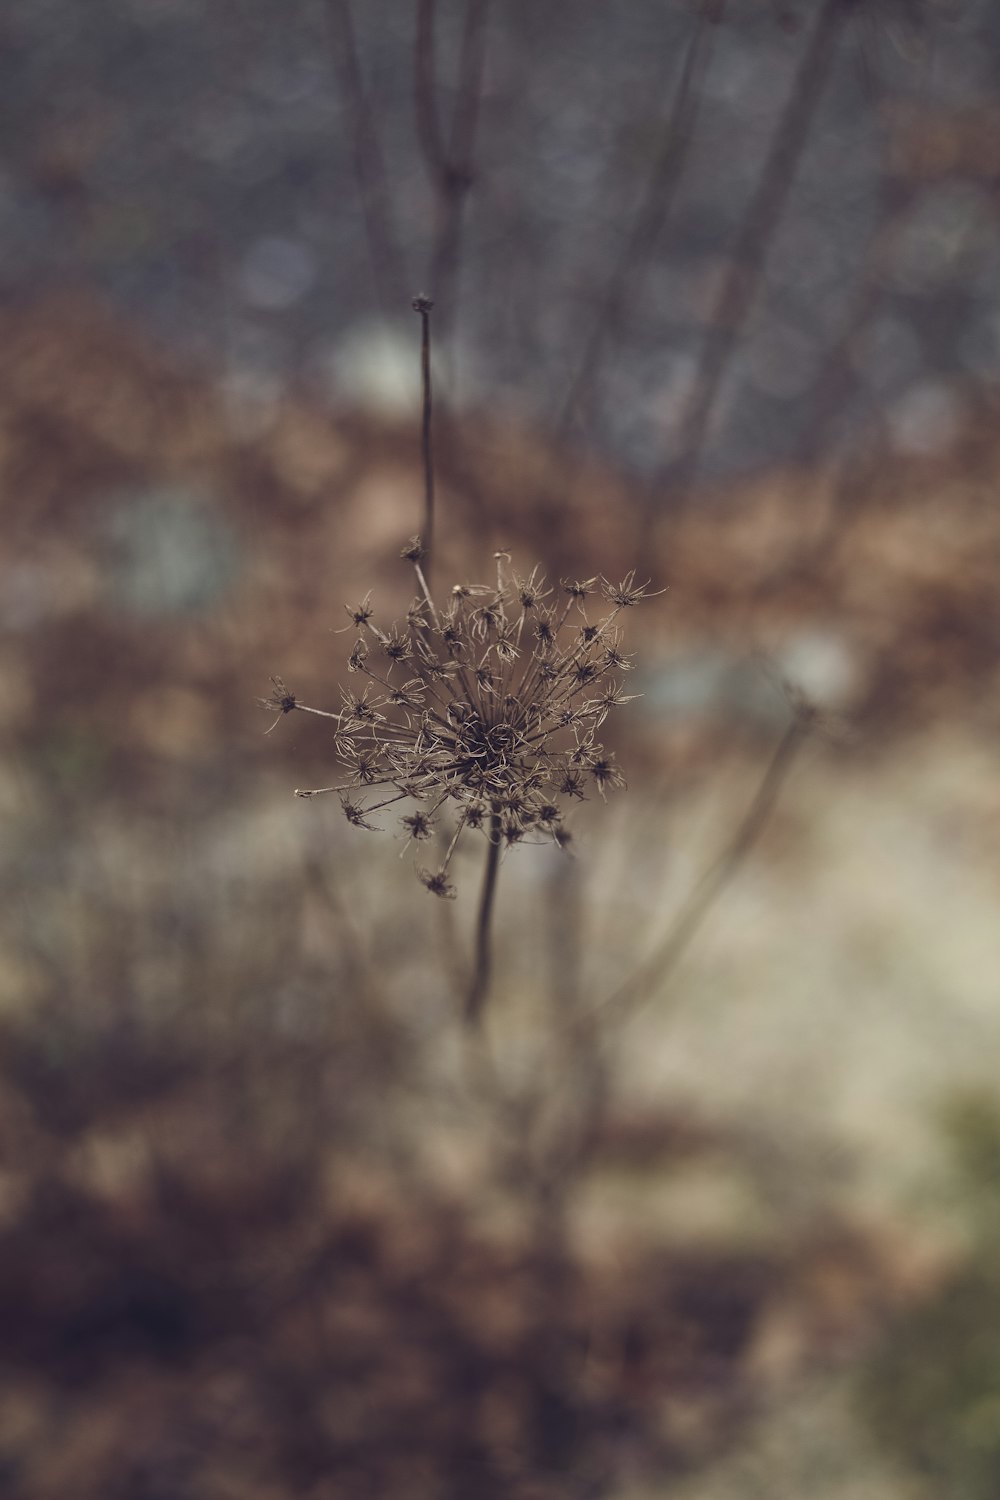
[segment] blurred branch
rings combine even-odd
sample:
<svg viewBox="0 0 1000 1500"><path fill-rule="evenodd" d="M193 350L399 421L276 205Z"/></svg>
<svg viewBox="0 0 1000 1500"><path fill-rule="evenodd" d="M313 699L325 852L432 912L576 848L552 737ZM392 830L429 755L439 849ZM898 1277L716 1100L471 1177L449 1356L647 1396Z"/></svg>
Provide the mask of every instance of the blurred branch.
<svg viewBox="0 0 1000 1500"><path fill-rule="evenodd" d="M432 583L434 536L435 490L433 435L432 427L433 407L430 326L430 314L435 304L429 297L419 295L412 300L412 308L421 316L421 372L422 406L421 440L424 481L424 510L420 537L424 550L424 571L429 588Z"/></svg>
<svg viewBox="0 0 1000 1500"><path fill-rule="evenodd" d="M666 983L701 928L707 916L756 843L771 814L799 752L816 723L816 712L805 700L796 701L794 716L776 747L753 798L727 849L694 889L663 940L648 959L606 999L586 1012L563 1013L556 1019L554 1065L539 1071L529 1090L521 1094L517 1119L521 1128L522 1176L551 1221L556 1221L570 1191L590 1163L600 1141L615 1072L614 1051L621 1030L601 1024L607 1021L623 1022ZM547 1140L540 1124L547 1110L551 1121Z"/></svg>
<svg viewBox="0 0 1000 1500"><path fill-rule="evenodd" d="M829 77L841 32L854 8L843 0L823 0L789 99L786 104L732 250L729 268L711 313L682 426L678 456L661 477L672 488L671 507L678 512L688 500L690 489L699 467L706 437L725 373L754 300L770 244L782 214L825 85Z"/></svg>
<svg viewBox="0 0 1000 1500"><path fill-rule="evenodd" d="M430 258L429 287L440 304L439 324L443 313L453 325L457 300L457 283L464 203L474 181L474 153L485 60L490 0L468 0L465 9L454 107L447 136L437 107L435 72L435 0L418 0L414 62L414 97L417 140L436 195L436 227Z"/></svg>
<svg viewBox="0 0 1000 1500"><path fill-rule="evenodd" d="M414 97L417 138L429 173L437 182L446 181L450 170L449 154L444 141L436 104L435 67L435 0L417 0L416 35L414 58Z"/></svg>
<svg viewBox="0 0 1000 1500"><path fill-rule="evenodd" d="M662 988L699 931L713 906L752 850L774 808L781 790L802 747L815 726L816 712L807 704L801 702L776 748L750 805L725 852L703 876L688 898L669 931L649 958L607 998L583 1017L584 1021L599 1020L611 1016L622 1020L650 998L655 988Z"/></svg>
<svg viewBox="0 0 1000 1500"><path fill-rule="evenodd" d="M392 226L387 176L374 115L364 85L358 54L351 0L326 0L332 54L349 119L354 155L355 173L362 205L373 281L382 316L388 321L395 317L397 309L405 305L406 287L405 265Z"/></svg>
<svg viewBox="0 0 1000 1500"><path fill-rule="evenodd" d="M547 920L545 930L549 968L549 986L557 1015L564 1019L572 1017L578 1009L581 990L581 949L580 934L586 930L581 873L578 863L572 858L562 857L555 860L549 878L546 907Z"/></svg>
<svg viewBox="0 0 1000 1500"><path fill-rule="evenodd" d="M576 415L584 414L609 342L621 332L630 296L634 297L637 282L670 213L694 129L701 98L701 87L709 61L714 25L721 16L721 3L718 16L701 9L694 25L670 108L662 129L653 167L631 228L617 262L597 302L597 312L555 425L558 432L564 435Z"/></svg>
<svg viewBox="0 0 1000 1500"><path fill-rule="evenodd" d="M830 344L810 397L810 412L796 445L797 455L803 463L813 461L831 424L843 409L858 383L853 367L858 342L872 325L886 291L886 280L902 232L919 200L911 186L889 177L883 189L883 211L849 302L841 330Z"/></svg>
<svg viewBox="0 0 1000 1500"><path fill-rule="evenodd" d="M466 997L464 1016L469 1025L478 1027L489 990L492 972L492 932L495 898L501 848L502 832L500 815L494 812L491 816L488 847L485 864L477 919L474 967Z"/></svg>

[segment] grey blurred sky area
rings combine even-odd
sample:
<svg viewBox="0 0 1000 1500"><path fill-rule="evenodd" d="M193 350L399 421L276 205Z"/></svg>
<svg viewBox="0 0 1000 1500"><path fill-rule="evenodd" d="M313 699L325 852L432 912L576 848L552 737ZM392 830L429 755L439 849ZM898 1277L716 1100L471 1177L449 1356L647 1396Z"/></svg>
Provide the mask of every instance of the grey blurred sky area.
<svg viewBox="0 0 1000 1500"><path fill-rule="evenodd" d="M437 298L443 391L453 404L527 416L654 477L700 445L699 468L717 476L817 451L876 419L894 447L918 452L947 441L969 392L996 380L1000 366L1000 7L992 0L663 0L439 0L87 0L6 0L0 15L0 295L9 300L62 285L92 286L159 336L221 371L236 389L267 398L294 377L338 401L404 405L416 391L410 295L424 288Z"/></svg>

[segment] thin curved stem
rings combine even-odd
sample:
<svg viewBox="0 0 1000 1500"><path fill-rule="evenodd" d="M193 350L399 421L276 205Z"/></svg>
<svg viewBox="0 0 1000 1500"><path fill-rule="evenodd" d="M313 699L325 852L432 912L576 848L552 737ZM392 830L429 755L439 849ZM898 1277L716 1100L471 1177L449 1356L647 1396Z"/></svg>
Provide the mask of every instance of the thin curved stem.
<svg viewBox="0 0 1000 1500"><path fill-rule="evenodd" d="M393 223L387 172L374 110L364 84L350 0L326 0L330 48L343 98L353 150L355 174L361 203L374 289L383 319L389 323L401 301L406 282L405 266Z"/></svg>
<svg viewBox="0 0 1000 1500"><path fill-rule="evenodd" d="M646 189L620 256L597 303L598 311L555 424L560 435L568 432L575 417L585 416L599 369L611 339L620 332L628 311L628 300L648 268L650 257L672 209L686 161L701 100L701 84L707 71L715 24L719 18L704 8L696 18Z"/></svg>
<svg viewBox="0 0 1000 1500"><path fill-rule="evenodd" d="M434 304L431 298L421 293L412 300L412 307L421 316L422 450L424 481L424 505L423 524L420 539L423 548L426 578L418 573L433 616L434 608L430 595L430 580L433 557L434 507L435 490L432 428L433 398L431 367L430 314Z"/></svg>
<svg viewBox="0 0 1000 1500"><path fill-rule="evenodd" d="M492 925L501 847L501 817L495 812L490 821L488 853L484 870L477 921L474 967L465 1005L465 1020L471 1026L479 1026L489 990L492 971Z"/></svg>
<svg viewBox="0 0 1000 1500"><path fill-rule="evenodd" d="M670 484L675 515L690 499L722 385L757 294L769 251L785 208L824 89L832 73L840 35L854 8L840 0L823 0L816 10L816 19L792 87L732 249L730 265L713 308L683 418L677 458L657 480ZM647 512L641 546L650 546L650 529L655 530L655 513Z"/></svg>
<svg viewBox="0 0 1000 1500"><path fill-rule="evenodd" d="M648 1001L656 990L662 988L686 952L721 893L743 863L767 822L799 753L815 728L816 714L810 705L802 704L797 710L777 745L754 796L726 851L706 872L681 909L668 932L650 956L608 997L595 1006L580 1019L584 1022L605 1020L609 1014L622 1021Z"/></svg>

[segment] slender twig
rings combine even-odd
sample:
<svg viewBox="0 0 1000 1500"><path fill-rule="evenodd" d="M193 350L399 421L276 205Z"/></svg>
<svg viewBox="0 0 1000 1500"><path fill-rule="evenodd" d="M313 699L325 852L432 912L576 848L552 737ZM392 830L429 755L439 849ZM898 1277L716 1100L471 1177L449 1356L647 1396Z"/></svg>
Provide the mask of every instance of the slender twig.
<svg viewBox="0 0 1000 1500"><path fill-rule="evenodd" d="M808 411L795 444L795 457L806 467L824 461L835 420L841 416L858 389L858 353L863 351L865 333L874 326L891 281L891 272L903 235L921 201L914 186L885 171L882 186L882 212L851 295L840 330L830 344L810 394ZM758 600L787 586L791 574L808 571L819 563L830 565L832 548L844 545L851 523L861 515L878 475L885 419L876 404L866 423L866 432L860 437L854 434L846 451L834 461L830 484L819 491L820 511L813 526L803 527L797 546L757 580L755 591Z"/></svg>
<svg viewBox="0 0 1000 1500"><path fill-rule="evenodd" d="M581 952L580 933L586 930L583 908L583 890L579 864L575 859L561 858L552 863L547 901L547 921L546 930L550 968L549 987L558 1019L564 1020L575 1015L580 1005L581 985Z"/></svg>
<svg viewBox="0 0 1000 1500"><path fill-rule="evenodd" d="M669 931L648 958L608 997L590 1010L583 1020L591 1021L613 1015L620 1020L638 1009L672 974L723 890L732 879L755 844L774 807L781 789L802 747L815 725L816 713L807 703L799 707L775 749L749 807L724 853L705 873L680 910Z"/></svg>
<svg viewBox="0 0 1000 1500"><path fill-rule="evenodd" d="M449 157L436 106L434 71L435 41L434 37L436 0L417 0L416 13L416 38L414 54L414 97L417 139L429 169L437 179L446 179L450 168Z"/></svg>
<svg viewBox="0 0 1000 1500"><path fill-rule="evenodd" d="M466 997L465 1016L468 1023L474 1026L479 1024L488 994L492 969L492 924L501 847L502 829L500 814L493 813L490 822L489 843L483 876L477 920L474 965L471 981Z"/></svg>
<svg viewBox="0 0 1000 1500"><path fill-rule="evenodd" d="M659 493L664 476L672 486L671 504L675 512L684 506L697 473L710 424L726 372L756 295L770 244L782 214L825 85L831 73L841 29L848 21L852 8L839 0L823 0L786 104L732 250L730 265L711 315L683 421L678 456L656 487Z"/></svg>
<svg viewBox="0 0 1000 1500"><path fill-rule="evenodd" d="M701 95L701 83L708 65L715 19L704 8L695 20L647 185L621 254L598 301L596 314L557 420L557 429L564 434L575 416L583 415L606 350L625 319L629 297L635 297L639 275L647 269L651 252L670 213L694 131Z"/></svg>
<svg viewBox="0 0 1000 1500"><path fill-rule="evenodd" d="M364 86L350 0L326 0L331 52L348 117L354 156L355 174L361 200L374 287L383 318L389 321L393 308L399 306L406 282L403 261L392 225L387 175L374 114Z"/></svg>
<svg viewBox="0 0 1000 1500"><path fill-rule="evenodd" d="M422 447L424 478L424 516L420 539L424 552L423 576L426 580L425 591L430 598L430 589L434 527L434 474L432 432L433 399L432 394L430 335L430 313L434 305L430 298L421 294L414 298L412 304L414 310L420 314L422 326L421 350L422 402Z"/></svg>
<svg viewBox="0 0 1000 1500"><path fill-rule="evenodd" d="M616 991L588 1011L557 1021L557 1041L561 1022L563 1064L558 1079L569 1092L562 1129L557 1132L542 1168L549 1192L565 1192L591 1159L604 1121L614 1069L613 1057L622 1037L621 1024L666 983L700 929L708 913L751 850L768 819L797 756L816 722L816 713L806 702L799 702L793 718L774 751L755 794L727 849L695 887L670 929L653 953ZM553 1085L550 1073L543 1082L551 1102Z"/></svg>
<svg viewBox="0 0 1000 1500"><path fill-rule="evenodd" d="M487 28L490 0L470 0L466 6L454 107L447 135L437 107L435 72L435 0L417 0L414 64L414 92L416 136L436 199L436 226L430 255L429 282L431 293L442 300L446 328L453 325L457 304L457 285L464 204L475 180L474 151L485 60Z"/></svg>
<svg viewBox="0 0 1000 1500"><path fill-rule="evenodd" d="M465 24L462 36L458 86L452 118L449 146L452 163L464 163L466 169L471 169L471 157L477 128L485 55L486 34L491 0L472 0L466 9Z"/></svg>
<svg viewBox="0 0 1000 1500"><path fill-rule="evenodd" d="M839 330L829 345L810 394L808 414L795 445L795 457L805 465L812 464L821 452L831 424L842 411L856 389L858 381L855 369L859 343L876 322L882 303L887 299L893 264L899 252L901 240L920 204L920 196L913 184L885 169L881 185L881 209L875 231L867 248Z"/></svg>

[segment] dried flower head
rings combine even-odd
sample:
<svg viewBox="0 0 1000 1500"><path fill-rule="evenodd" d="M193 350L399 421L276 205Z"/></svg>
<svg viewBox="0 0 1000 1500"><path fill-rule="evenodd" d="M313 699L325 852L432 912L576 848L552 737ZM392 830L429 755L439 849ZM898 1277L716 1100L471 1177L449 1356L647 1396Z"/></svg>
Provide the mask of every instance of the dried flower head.
<svg viewBox="0 0 1000 1500"><path fill-rule="evenodd" d="M631 570L619 584L614 584L607 580L601 580L601 585L605 598L619 609L631 607L643 599L656 596L649 594L649 581L643 584L635 584L635 570Z"/></svg>
<svg viewBox="0 0 1000 1500"><path fill-rule="evenodd" d="M271 712L275 712L276 716L273 722L265 733L269 733L275 728L281 717L297 708L298 704L295 695L287 690L284 683L280 677L274 676L270 679L272 686L272 692L267 698L257 698L258 705Z"/></svg>
<svg viewBox="0 0 1000 1500"><path fill-rule="evenodd" d="M371 606L371 593L369 592L359 605L353 607L345 605L345 609L353 626L359 629L372 618L373 610ZM349 629L349 625L343 629Z"/></svg>
<svg viewBox="0 0 1000 1500"><path fill-rule="evenodd" d="M456 893L455 887L448 882L446 869L432 872L425 870L418 870L419 878L429 892L443 899L455 899Z"/></svg>
<svg viewBox="0 0 1000 1500"><path fill-rule="evenodd" d="M464 584L453 587L443 608L434 603L421 568L423 552L416 538L404 552L413 565L420 592L403 625L378 628L368 597L348 614L359 632L347 665L368 679L363 692L343 691L339 713L307 709L276 679L268 706L280 716L295 707L335 719L334 745L345 776L333 786L298 793L304 797L336 792L349 823L372 830L371 814L403 801L417 806L400 819L408 843L431 837L439 810L451 806L456 820L439 869L417 873L429 892L448 899L456 895L448 873L463 832L477 830L499 849L530 839L568 844L560 802L582 799L591 785L601 794L625 784L612 758L595 738L611 707L628 700L610 674L630 665L618 650L617 616L648 593L630 574L616 586L605 580L562 581L563 603L553 608L546 602L551 592L537 567L525 577L510 573L507 554L497 554L497 586ZM599 586L608 609L600 618L588 619L585 606Z"/></svg>

